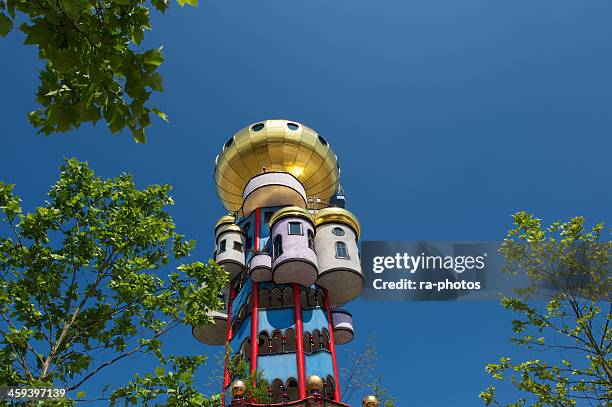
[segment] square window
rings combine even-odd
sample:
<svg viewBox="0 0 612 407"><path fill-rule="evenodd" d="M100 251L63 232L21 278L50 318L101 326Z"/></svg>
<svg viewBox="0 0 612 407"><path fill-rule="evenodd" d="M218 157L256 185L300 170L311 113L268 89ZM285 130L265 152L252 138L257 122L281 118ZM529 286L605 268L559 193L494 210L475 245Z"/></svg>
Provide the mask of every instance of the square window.
<svg viewBox="0 0 612 407"><path fill-rule="evenodd" d="M226 248L226 241L225 239L221 241L219 247L219 253L225 252Z"/></svg>
<svg viewBox="0 0 612 407"><path fill-rule="evenodd" d="M242 243L238 242L234 242L234 250L241 252L243 252L243 247Z"/></svg>
<svg viewBox="0 0 612 407"><path fill-rule="evenodd" d="M298 222L289 222L288 226L289 230L288 233L291 235L302 235L302 224Z"/></svg>

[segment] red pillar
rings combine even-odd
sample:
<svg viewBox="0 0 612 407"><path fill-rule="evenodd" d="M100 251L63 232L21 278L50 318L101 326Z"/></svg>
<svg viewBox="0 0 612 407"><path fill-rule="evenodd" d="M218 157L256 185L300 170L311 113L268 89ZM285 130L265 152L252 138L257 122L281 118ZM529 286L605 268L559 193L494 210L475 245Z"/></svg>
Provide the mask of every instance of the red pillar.
<svg viewBox="0 0 612 407"><path fill-rule="evenodd" d="M258 341L259 337L258 332L258 292L259 284L256 282L252 282L252 292L251 333L251 349L250 368L251 374L255 373L257 369ZM255 252L259 251L260 229L261 225L260 218L260 208L256 208L255 213L254 247Z"/></svg>
<svg viewBox="0 0 612 407"><path fill-rule="evenodd" d="M300 298L300 285L294 282L293 287L294 309L296 332L296 352L298 375L298 381L299 399L305 399L307 395L306 390L305 361L303 339L303 333L302 312Z"/></svg>
<svg viewBox="0 0 612 407"><path fill-rule="evenodd" d="M325 290L325 307L327 312L328 322L328 326L330 338L330 351L332 356L334 375L335 386L334 393L334 401L340 401L340 394L339 381L337 361L336 354L335 345L335 341L333 327L333 322L331 313L331 309L329 301L329 294L327 290Z"/></svg>
<svg viewBox="0 0 612 407"><path fill-rule="evenodd" d="M226 336L226 346L229 347L229 342L232 338L231 317L233 299L234 299L235 292L231 281L230 284L229 300L228 309L227 327ZM227 387L230 383L230 376L228 368L229 358L229 352L226 351L224 371L224 377L222 389L222 406L225 406L225 391Z"/></svg>

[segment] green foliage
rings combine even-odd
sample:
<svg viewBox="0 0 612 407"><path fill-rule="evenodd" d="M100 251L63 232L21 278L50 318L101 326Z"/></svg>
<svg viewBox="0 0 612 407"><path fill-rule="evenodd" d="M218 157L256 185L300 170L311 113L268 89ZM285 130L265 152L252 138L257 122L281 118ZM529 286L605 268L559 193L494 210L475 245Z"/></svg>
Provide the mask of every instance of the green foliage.
<svg viewBox="0 0 612 407"><path fill-rule="evenodd" d="M396 400L394 397L390 396L386 388L382 387L382 379L383 375L379 374L372 386L372 391L373 395L377 398L381 407L396 407Z"/></svg>
<svg viewBox="0 0 612 407"><path fill-rule="evenodd" d="M195 370L206 360L203 356L185 357L170 356L171 368L167 373L163 367L158 367L154 374L148 373L143 377L136 375L134 380L130 382L125 386L114 391L110 397L111 405L115 405L121 401L126 405L148 405L165 396L164 405L181 407L185 406L218 407L221 402L220 394L215 395L211 398L207 398L193 388L193 378Z"/></svg>
<svg viewBox="0 0 612 407"><path fill-rule="evenodd" d="M498 363L487 364L486 371L496 380L508 380L526 395L508 406L571 406L587 404L604 405L612 400L612 331L610 324L612 317L612 241L602 241L603 224L598 224L590 230L585 229L583 217L575 217L564 223L556 222L547 229L542 228L540 220L524 212L519 212L514 217L515 228L509 231L501 249L506 259L506 271L524 276L529 282L528 288L517 291L517 297L502 298L502 306L522 316L512 322L515 335L512 339L516 345L538 352L539 358L515 363L508 357L502 357ZM491 385L479 395L486 405L501 405L497 398L495 386ZM548 294L547 302L529 301L536 295ZM548 355L547 351L554 351L551 360L542 360ZM546 287L555 288L551 295Z"/></svg>
<svg viewBox="0 0 612 407"><path fill-rule="evenodd" d="M388 392L382 385L382 379L383 375L379 373L379 369L377 364L378 358L378 350L376 344L376 336L373 332L368 339L363 350L357 351L350 349L346 349L349 358L352 362L350 367L341 369L341 375L344 379L342 397L343 402L349 401L359 392L363 396L367 394L372 394L377 398L381 406L386 407L395 407L396 403L395 398L391 397Z"/></svg>
<svg viewBox="0 0 612 407"><path fill-rule="evenodd" d="M239 379L243 381L245 385L245 400L252 400L258 403L271 403L271 396L269 393L269 382L263 378L263 373L258 370L254 372L250 372L250 368L243 356L239 354L230 359L229 358L228 369L230 376L235 379ZM231 353L229 346L226 346L226 355L230 355Z"/></svg>
<svg viewBox="0 0 612 407"><path fill-rule="evenodd" d="M152 7L164 13L169 6L168 0L123 0L0 0L0 36L8 35L20 12L25 20L18 28L26 35L25 44L38 46L40 60L45 61L45 67L39 72L40 81L36 101L42 106L29 114L29 122L45 135L79 128L82 123L104 120L113 134L128 128L137 142L145 143L145 128L151 124L151 113L167 121L167 115L150 104L149 99L153 91L163 92L163 80L158 70L163 61L162 48L145 50L140 48L146 30L151 29L149 12ZM177 0L181 7L185 4L197 5L197 0Z"/></svg>
<svg viewBox="0 0 612 407"><path fill-rule="evenodd" d="M166 392L168 405L197 405L203 398L191 387L194 370L203 362L203 358L165 355L162 349L162 336L180 324L195 325L211 323L208 311L223 308L218 296L227 279L226 272L214 263L187 262L165 277L161 270L171 263L185 261L195 244L175 231L175 224L165 208L173 203L168 185L154 185L138 190L129 174L112 179L101 179L85 164L71 159L62 167L59 181L51 188L46 204L27 214L22 212L20 201L13 193L13 186L0 182L0 213L4 218L9 235L0 238L0 383L7 385L52 385L76 392L88 380L116 362L135 354L155 355L162 364L154 376L137 377L125 387L115 390L110 399L114 401L124 399L127 404L145 403ZM170 369L161 370L170 363Z"/></svg>

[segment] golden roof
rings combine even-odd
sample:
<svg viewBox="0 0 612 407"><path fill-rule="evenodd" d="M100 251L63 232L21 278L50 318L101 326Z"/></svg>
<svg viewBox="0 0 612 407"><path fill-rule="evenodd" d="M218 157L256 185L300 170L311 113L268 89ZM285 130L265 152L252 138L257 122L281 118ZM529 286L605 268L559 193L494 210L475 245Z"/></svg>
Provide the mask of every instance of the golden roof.
<svg viewBox="0 0 612 407"><path fill-rule="evenodd" d="M244 232L238 225L234 224L226 224L216 229L216 236L218 237L223 234L227 232L236 232L244 234Z"/></svg>
<svg viewBox="0 0 612 407"><path fill-rule="evenodd" d="M320 376L314 375L310 375L312 376L308 376L306 385L307 391L318 390L316 391L322 392L324 388L324 384L323 380Z"/></svg>
<svg viewBox="0 0 612 407"><path fill-rule="evenodd" d="M224 215L218 220L215 226L215 230L220 226L224 224L229 224L227 223L233 224L235 221L235 217L231 215Z"/></svg>
<svg viewBox="0 0 612 407"><path fill-rule="evenodd" d="M235 396L243 396L246 389L245 383L241 380L235 380L231 385L230 392L233 398Z"/></svg>
<svg viewBox="0 0 612 407"><path fill-rule="evenodd" d="M218 194L225 208L231 211L238 211L242 205L242 194L246 185L251 178L264 172L286 172L296 177L305 188L307 196L325 201L329 200L337 190L339 181L339 169L336 156L325 139L313 130L299 123L285 120L266 120L245 127L228 140L217 158L214 176Z"/></svg>
<svg viewBox="0 0 612 407"><path fill-rule="evenodd" d="M301 217L306 219L310 221L314 225L313 217L309 211L305 209L295 206L288 206L290 207L285 207L278 210L272 215L270 219L269 224L271 226L276 222L281 219L289 216L294 217Z"/></svg>
<svg viewBox="0 0 612 407"><path fill-rule="evenodd" d="M330 207L322 209L315 213L314 217L315 225L317 226L328 223L340 223L345 224L349 226L355 231L357 239L359 239L360 233L360 225L358 220L356 216L351 212L343 208L337 207Z"/></svg>
<svg viewBox="0 0 612 407"><path fill-rule="evenodd" d="M370 395L365 397L362 400L362 406L365 407L377 407L379 406L379 402L375 396Z"/></svg>

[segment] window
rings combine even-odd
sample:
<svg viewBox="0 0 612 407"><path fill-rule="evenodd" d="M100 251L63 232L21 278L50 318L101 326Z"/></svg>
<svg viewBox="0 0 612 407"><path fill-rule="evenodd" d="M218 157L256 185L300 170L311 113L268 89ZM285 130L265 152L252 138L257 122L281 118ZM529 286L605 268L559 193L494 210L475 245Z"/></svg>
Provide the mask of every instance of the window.
<svg viewBox="0 0 612 407"><path fill-rule="evenodd" d="M303 234L302 229L302 224L299 222L289 222L288 227L288 233L291 235L301 235Z"/></svg>
<svg viewBox="0 0 612 407"><path fill-rule="evenodd" d="M225 239L221 241L219 247L219 253L225 252L226 248L226 241Z"/></svg>
<svg viewBox="0 0 612 407"><path fill-rule="evenodd" d="M273 256L275 259L281 255L282 255L283 251L282 250L282 237L281 235L277 235L274 240L273 245Z"/></svg>
<svg viewBox="0 0 612 407"><path fill-rule="evenodd" d="M345 233L343 229L339 227L336 227L332 229L332 233L337 236L343 236Z"/></svg>
<svg viewBox="0 0 612 407"><path fill-rule="evenodd" d="M313 250L315 250L315 247L314 234L312 230L308 230L308 247Z"/></svg>
<svg viewBox="0 0 612 407"><path fill-rule="evenodd" d="M289 129L293 130L295 130L293 131L298 130L299 126L295 123L288 123L287 125Z"/></svg>
<svg viewBox="0 0 612 407"><path fill-rule="evenodd" d="M259 131L263 129L264 128L264 124L263 123L259 123L254 125L250 128L254 131Z"/></svg>
<svg viewBox="0 0 612 407"><path fill-rule="evenodd" d="M234 242L233 246L234 250L241 252L243 252L243 247L242 243L238 242Z"/></svg>
<svg viewBox="0 0 612 407"><path fill-rule="evenodd" d="M336 249L336 256L337 258L341 258L348 259L349 258L345 242L339 241L335 243Z"/></svg>

